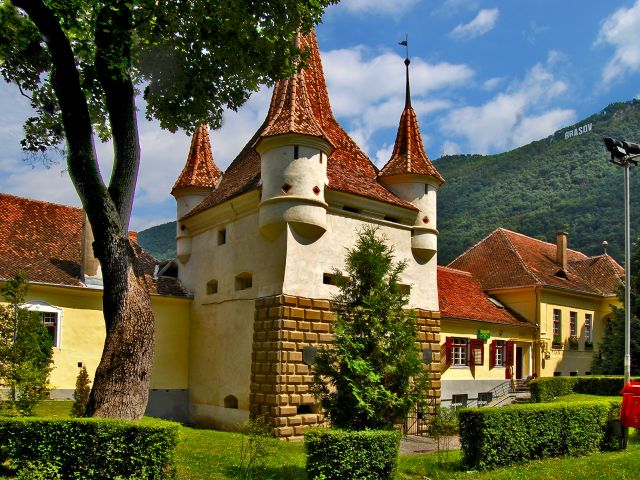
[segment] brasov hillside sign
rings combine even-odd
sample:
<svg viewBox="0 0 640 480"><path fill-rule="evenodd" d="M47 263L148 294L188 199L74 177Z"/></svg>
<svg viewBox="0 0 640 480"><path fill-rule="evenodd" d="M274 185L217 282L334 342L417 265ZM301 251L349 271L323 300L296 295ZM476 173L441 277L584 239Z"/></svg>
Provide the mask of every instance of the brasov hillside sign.
<svg viewBox="0 0 640 480"><path fill-rule="evenodd" d="M566 131L565 134L565 140L575 136L581 135L592 131L593 124L592 123L588 123L588 124L583 125L574 129Z"/></svg>

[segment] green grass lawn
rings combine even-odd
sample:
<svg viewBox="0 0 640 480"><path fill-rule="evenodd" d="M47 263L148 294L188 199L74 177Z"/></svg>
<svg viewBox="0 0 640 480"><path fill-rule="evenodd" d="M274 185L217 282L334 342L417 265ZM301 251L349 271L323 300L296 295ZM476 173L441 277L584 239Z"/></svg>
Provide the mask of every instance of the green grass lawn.
<svg viewBox="0 0 640 480"><path fill-rule="evenodd" d="M460 479L525 480L586 480L598 479L631 480L640 478L640 439L634 434L627 451L595 454L586 457L551 459L531 462L525 465L503 468L488 472L468 472L460 464L460 451L451 451L439 465L437 454L425 454L399 458L397 480L456 480ZM181 427L179 443L176 454L179 480L202 479L242 479L238 469L242 438L240 434L185 427ZM306 480L304 445L299 443L274 442L273 450L268 455L264 468L257 478L267 480ZM71 402L42 402L34 413L39 416L63 418L69 416Z"/></svg>

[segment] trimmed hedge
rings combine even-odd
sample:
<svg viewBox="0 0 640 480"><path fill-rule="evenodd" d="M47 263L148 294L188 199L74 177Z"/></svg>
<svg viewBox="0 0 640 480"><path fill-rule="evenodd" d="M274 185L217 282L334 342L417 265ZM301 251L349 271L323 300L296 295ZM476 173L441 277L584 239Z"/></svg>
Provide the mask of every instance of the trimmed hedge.
<svg viewBox="0 0 640 480"><path fill-rule="evenodd" d="M178 423L157 420L147 420L132 422L101 419L68 419L62 420L23 418L0 418L0 465L9 459L11 468L31 468L35 465L46 465L59 473L62 479L108 479L117 477L143 479L164 479L175 478L174 452L178 437Z"/></svg>
<svg viewBox="0 0 640 480"><path fill-rule="evenodd" d="M326 429L313 429L305 432L305 448L307 455L307 473L310 480L320 479L325 480L383 480L392 478L396 467L401 435L398 431L375 430L353 431Z"/></svg>
<svg viewBox="0 0 640 480"><path fill-rule="evenodd" d="M611 434L610 421L618 418L621 404L620 400L588 402L516 405L496 408L468 409L460 411L460 432L464 463L469 467L481 469L488 469L540 458L567 455L582 455L602 450L613 450L618 447Z"/></svg>
<svg viewBox="0 0 640 480"><path fill-rule="evenodd" d="M582 376L570 377L562 376L560 377L544 377L533 380L530 384L531 397L533 401L538 403L549 402L559 396L577 393L604 396L618 396L624 385L624 380L623 376ZM633 381L639 381L640 377L630 379Z"/></svg>

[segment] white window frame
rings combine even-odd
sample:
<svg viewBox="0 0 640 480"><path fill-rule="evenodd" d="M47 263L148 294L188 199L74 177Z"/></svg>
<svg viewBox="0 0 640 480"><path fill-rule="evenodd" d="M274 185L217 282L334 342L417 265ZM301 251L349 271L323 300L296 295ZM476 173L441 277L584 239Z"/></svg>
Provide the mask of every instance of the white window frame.
<svg viewBox="0 0 640 480"><path fill-rule="evenodd" d="M46 302L42 301L33 301L25 303L24 307L28 310L34 312L42 312L55 313L57 314L56 331L53 347L61 349L62 345L62 331L63 309L59 307L56 307Z"/></svg>
<svg viewBox="0 0 640 480"><path fill-rule="evenodd" d="M506 367L506 340L496 340L496 342L501 342L498 347L493 352L495 356L493 360L494 360L494 367Z"/></svg>
<svg viewBox="0 0 640 480"><path fill-rule="evenodd" d="M585 313L585 340L588 342L592 342L593 332L593 314L589 313Z"/></svg>
<svg viewBox="0 0 640 480"><path fill-rule="evenodd" d="M461 337L453 337L451 344L452 351L451 356L451 365L455 367L464 367L468 366L468 355L469 339Z"/></svg>

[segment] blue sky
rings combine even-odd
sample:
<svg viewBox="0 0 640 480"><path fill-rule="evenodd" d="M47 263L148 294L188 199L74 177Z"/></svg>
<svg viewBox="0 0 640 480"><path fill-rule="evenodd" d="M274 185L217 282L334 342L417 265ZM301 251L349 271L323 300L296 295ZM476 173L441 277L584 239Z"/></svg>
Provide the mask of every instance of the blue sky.
<svg viewBox="0 0 640 480"><path fill-rule="evenodd" d="M546 136L600 110L614 102L640 97L640 0L511 0L495 1L473 0L343 0L339 5L330 7L317 31L333 111L344 127L380 167L390 156L404 99L404 48L398 44L408 33L413 106L418 115L427 153L432 160L446 153L499 153ZM0 191L59 203L80 204L62 162L48 168L24 162L19 146L22 122L31 113L28 105L12 85L0 84ZM190 140L184 133L170 134L140 117L142 162L131 227L137 230L175 219L175 204L169 192L184 163ZM254 95L238 113L228 112L222 130L211 132L215 162L224 170L265 117L271 92L265 88ZM96 145L105 177L110 169L110 144Z"/></svg>

